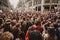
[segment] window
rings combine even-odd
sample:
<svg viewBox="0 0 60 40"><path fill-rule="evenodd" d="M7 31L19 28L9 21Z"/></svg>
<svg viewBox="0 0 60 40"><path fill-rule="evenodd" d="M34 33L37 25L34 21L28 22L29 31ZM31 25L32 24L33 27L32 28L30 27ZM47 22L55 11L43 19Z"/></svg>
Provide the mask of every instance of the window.
<svg viewBox="0 0 60 40"><path fill-rule="evenodd" d="M60 3L60 0L58 0L58 3Z"/></svg>
<svg viewBox="0 0 60 40"><path fill-rule="evenodd" d="M50 9L50 5L44 5L44 9L48 9L49 10Z"/></svg>
<svg viewBox="0 0 60 40"><path fill-rule="evenodd" d="M58 0L52 0L52 3L58 3Z"/></svg>
<svg viewBox="0 0 60 40"><path fill-rule="evenodd" d="M50 3L50 0L45 0L45 3Z"/></svg>
<svg viewBox="0 0 60 40"><path fill-rule="evenodd" d="M38 0L38 4L41 4L41 0Z"/></svg>
<svg viewBox="0 0 60 40"><path fill-rule="evenodd" d="M58 6L56 5L51 5L51 9L55 9L53 8Z"/></svg>

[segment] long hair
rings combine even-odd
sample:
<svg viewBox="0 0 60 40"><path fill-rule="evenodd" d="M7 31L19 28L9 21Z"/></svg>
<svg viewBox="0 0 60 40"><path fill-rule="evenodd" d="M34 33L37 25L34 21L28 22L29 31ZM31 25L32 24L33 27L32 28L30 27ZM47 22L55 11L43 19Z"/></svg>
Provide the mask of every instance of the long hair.
<svg viewBox="0 0 60 40"><path fill-rule="evenodd" d="M49 36L48 39L49 40L56 40L55 36L56 38L56 36L54 27L52 30L51 27L48 31Z"/></svg>
<svg viewBox="0 0 60 40"><path fill-rule="evenodd" d="M1 38L3 38L0 40L10 40L8 39L13 40L14 38L14 37L12 33L8 32L5 32L3 33Z"/></svg>

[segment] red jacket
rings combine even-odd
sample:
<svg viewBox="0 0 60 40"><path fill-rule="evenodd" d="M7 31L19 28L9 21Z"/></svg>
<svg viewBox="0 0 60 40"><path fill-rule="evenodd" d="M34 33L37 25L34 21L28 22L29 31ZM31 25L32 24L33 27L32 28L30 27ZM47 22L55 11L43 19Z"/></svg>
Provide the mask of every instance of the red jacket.
<svg viewBox="0 0 60 40"><path fill-rule="evenodd" d="M29 31L26 32L25 40L29 40Z"/></svg>
<svg viewBox="0 0 60 40"><path fill-rule="evenodd" d="M40 26L33 25L34 30L43 30L43 28L44 27Z"/></svg>

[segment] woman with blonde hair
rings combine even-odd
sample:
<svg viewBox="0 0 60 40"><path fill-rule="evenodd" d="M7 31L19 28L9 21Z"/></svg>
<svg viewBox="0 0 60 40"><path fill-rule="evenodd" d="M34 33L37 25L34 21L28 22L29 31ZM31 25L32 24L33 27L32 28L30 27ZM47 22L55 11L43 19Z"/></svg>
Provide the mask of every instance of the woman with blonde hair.
<svg viewBox="0 0 60 40"><path fill-rule="evenodd" d="M3 39L0 39L1 40L13 40L14 38L13 34L9 32L4 32L1 38Z"/></svg>

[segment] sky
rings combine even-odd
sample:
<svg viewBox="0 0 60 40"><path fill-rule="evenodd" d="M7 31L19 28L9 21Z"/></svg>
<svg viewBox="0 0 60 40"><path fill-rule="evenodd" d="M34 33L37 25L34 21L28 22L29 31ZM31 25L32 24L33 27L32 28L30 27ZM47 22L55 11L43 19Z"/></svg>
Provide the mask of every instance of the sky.
<svg viewBox="0 0 60 40"><path fill-rule="evenodd" d="M19 1L20 0L9 0L9 1L11 4L11 6L12 4L14 8L16 8Z"/></svg>

